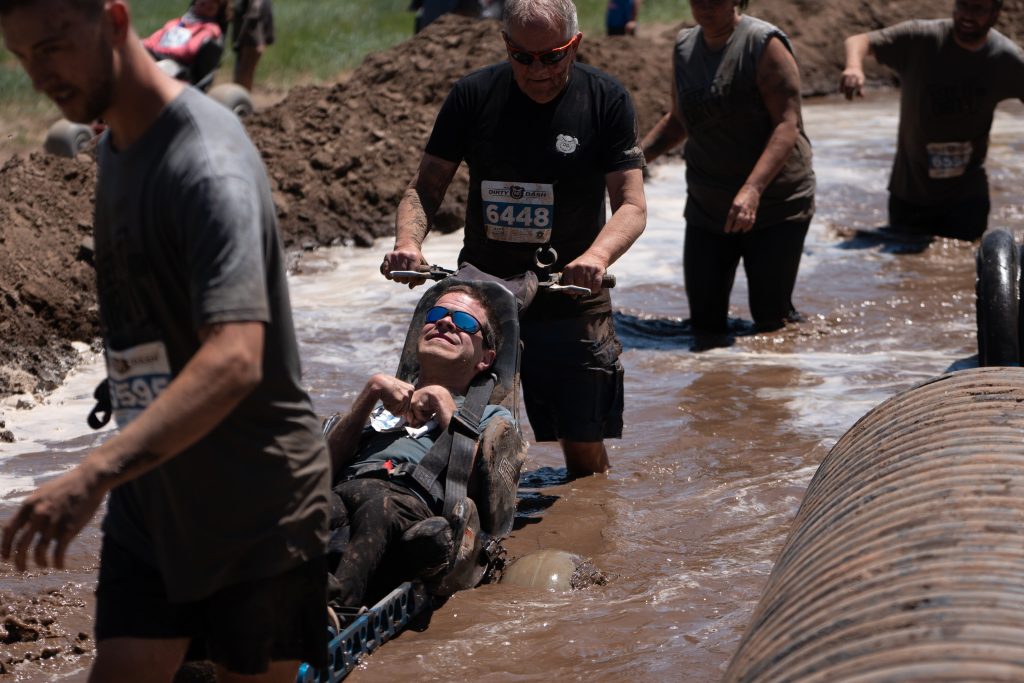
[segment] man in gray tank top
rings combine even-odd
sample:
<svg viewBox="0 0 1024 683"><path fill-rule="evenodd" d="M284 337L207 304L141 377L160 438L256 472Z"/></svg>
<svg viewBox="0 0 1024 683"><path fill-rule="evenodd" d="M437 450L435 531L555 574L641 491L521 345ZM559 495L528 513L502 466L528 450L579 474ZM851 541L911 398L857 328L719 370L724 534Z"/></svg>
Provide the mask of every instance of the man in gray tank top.
<svg viewBox="0 0 1024 683"><path fill-rule="evenodd" d="M955 0L952 19L907 21L884 29L852 36L846 40L846 66L839 86L849 100L860 93L865 81L862 59L869 54L898 73L901 84L900 120L897 147L890 182L889 218L891 230L975 240L985 231L990 207L987 178L984 166L995 106L1006 98L1024 99L1024 50L994 29L1004 0Z"/></svg>
<svg viewBox="0 0 1024 683"><path fill-rule="evenodd" d="M171 681L190 646L215 662L220 671L255 681L294 681L300 660L326 665L326 551L330 463L315 415L302 385L275 211L261 159L233 114L198 91L166 76L155 64L132 29L124 0L0 0L0 32L35 84L74 122L104 121L109 128L99 141L95 223L97 282L113 414L120 429L67 473L40 485L3 529L1 552L23 570L31 549L38 564L61 566L67 546L109 493L96 595L96 656L90 681Z"/></svg>

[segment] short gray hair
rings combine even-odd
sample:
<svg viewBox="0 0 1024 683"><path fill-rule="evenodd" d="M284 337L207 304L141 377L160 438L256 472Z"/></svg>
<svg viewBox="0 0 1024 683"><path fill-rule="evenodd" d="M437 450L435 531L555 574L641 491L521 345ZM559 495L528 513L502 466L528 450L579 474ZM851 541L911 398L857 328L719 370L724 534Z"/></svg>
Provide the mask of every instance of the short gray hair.
<svg viewBox="0 0 1024 683"><path fill-rule="evenodd" d="M572 0L505 0L503 13L502 28L507 34L511 25L522 27L530 23L540 23L555 27L560 26L565 29L565 39L569 39L578 32L578 22L576 8Z"/></svg>

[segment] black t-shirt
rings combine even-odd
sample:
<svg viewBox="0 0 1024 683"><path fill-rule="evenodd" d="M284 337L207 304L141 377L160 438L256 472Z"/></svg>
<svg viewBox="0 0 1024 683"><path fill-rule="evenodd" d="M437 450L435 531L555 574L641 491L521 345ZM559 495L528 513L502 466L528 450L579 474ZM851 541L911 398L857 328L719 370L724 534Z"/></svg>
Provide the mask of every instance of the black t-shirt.
<svg viewBox="0 0 1024 683"><path fill-rule="evenodd" d="M633 106L626 90L609 76L587 65L574 64L568 85L555 100L541 105L528 98L516 85L508 62L486 67L463 78L453 87L440 111L425 152L454 163L465 160L471 171L464 246L459 259L497 276L506 277L537 269L533 258L538 247L549 243L559 254L553 270L559 270L584 252L593 242L605 223L605 174L643 167ZM607 290L597 297L581 299L541 293L529 310L530 316L559 317L611 310Z"/></svg>

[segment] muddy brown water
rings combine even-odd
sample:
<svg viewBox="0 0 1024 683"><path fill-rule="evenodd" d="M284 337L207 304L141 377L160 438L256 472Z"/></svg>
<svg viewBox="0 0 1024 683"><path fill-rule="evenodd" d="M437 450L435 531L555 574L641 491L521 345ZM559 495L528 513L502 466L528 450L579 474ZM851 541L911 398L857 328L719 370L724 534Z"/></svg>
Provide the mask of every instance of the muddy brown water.
<svg viewBox="0 0 1024 683"><path fill-rule="evenodd" d="M893 247L850 238L850 230L884 224L887 179L896 130L896 99L887 93L851 105L839 100L819 100L804 107L819 182L818 209L807 243L794 301L808 320L777 334L739 337L733 346L694 354L685 338L637 332L652 328L636 319L654 317L666 328L687 310L681 272L683 166L659 164L647 188L650 211L648 232L615 267L627 382L625 438L611 443L611 474L567 482L556 447L533 444L520 487L519 525L506 546L517 557L541 548L558 548L585 555L612 578L608 585L573 593L546 593L499 585L460 593L434 614L426 631L405 633L362 664L349 680L516 681L717 681L734 652L815 467L835 441L868 409L892 394L953 367L970 366L975 349L973 245L941 240L919 254L896 254ZM340 248L319 252L291 282L306 383L320 414L345 408L371 372L394 368L409 312L419 293L380 281L376 270L385 242L370 250ZM49 644L57 653L42 661L16 664L0 681L84 681L93 643L77 636L89 630L99 535L93 523L71 547L68 571L18 573L0 566L0 624L6 615L54 620L34 643L0 644L0 662ZM31 410L2 407L16 443L0 445L0 517L6 518L35 482L73 465L98 438L83 427L92 387L101 372L95 359L87 358L65 387ZM989 159L994 204L990 225L1024 233L1024 120L1019 103L998 112ZM430 239L424 250L431 262L453 265L459 236ZM748 319L745 280L739 274L733 297L733 314Z"/></svg>

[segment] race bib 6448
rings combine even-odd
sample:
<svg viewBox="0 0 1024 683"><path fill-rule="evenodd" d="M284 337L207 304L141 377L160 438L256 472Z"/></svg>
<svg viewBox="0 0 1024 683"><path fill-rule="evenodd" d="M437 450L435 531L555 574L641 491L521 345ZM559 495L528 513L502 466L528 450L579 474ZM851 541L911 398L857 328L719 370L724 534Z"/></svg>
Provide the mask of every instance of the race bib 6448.
<svg viewBox="0 0 1024 683"><path fill-rule="evenodd" d="M552 184L491 181L481 182L482 203L486 236L491 239L506 242L543 244L550 240L554 207L554 192Z"/></svg>

